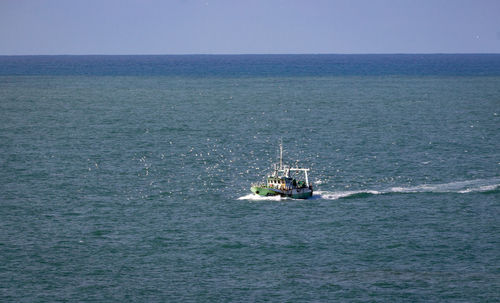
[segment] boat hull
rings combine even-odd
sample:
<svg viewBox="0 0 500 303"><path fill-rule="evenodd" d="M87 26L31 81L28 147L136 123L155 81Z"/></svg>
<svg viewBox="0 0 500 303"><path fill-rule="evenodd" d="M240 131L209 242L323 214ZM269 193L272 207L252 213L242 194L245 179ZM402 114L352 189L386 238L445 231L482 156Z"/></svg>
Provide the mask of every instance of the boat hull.
<svg viewBox="0 0 500 303"><path fill-rule="evenodd" d="M282 190L273 188L258 186L252 186L251 191L255 194L262 196L276 196L289 197L295 199L306 199L312 197L313 191L309 188L303 188L287 190Z"/></svg>

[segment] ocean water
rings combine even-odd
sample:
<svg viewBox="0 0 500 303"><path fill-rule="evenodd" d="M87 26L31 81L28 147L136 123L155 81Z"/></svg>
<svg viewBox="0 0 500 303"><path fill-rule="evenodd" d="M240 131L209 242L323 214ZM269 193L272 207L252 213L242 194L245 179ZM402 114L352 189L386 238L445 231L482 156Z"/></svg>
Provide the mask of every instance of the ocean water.
<svg viewBox="0 0 500 303"><path fill-rule="evenodd" d="M105 302L311 302L500 302L500 55L260 55L252 56L62 56L0 57L0 302L49 302L58 301ZM311 199L258 198L249 192L250 183L263 180L276 158L279 139L283 139L285 162L310 168L315 194Z"/></svg>

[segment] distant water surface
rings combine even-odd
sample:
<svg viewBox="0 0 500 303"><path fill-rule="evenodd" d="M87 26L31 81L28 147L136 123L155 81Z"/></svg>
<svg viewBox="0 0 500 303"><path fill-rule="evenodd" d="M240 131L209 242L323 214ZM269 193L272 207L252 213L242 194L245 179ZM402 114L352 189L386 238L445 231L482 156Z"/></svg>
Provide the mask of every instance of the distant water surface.
<svg viewBox="0 0 500 303"><path fill-rule="evenodd" d="M305 76L309 77L326 76L385 76L389 75L438 76L500 76L500 55L496 54L439 54L409 55L401 54L399 55L175 55L107 56L103 55L81 56L0 56L0 75L59 75L63 76L76 75L107 76L159 76L192 77L290 77Z"/></svg>
<svg viewBox="0 0 500 303"><path fill-rule="evenodd" d="M191 301L253 301L498 302L500 296L500 55L250 55L240 56L0 56L0 298L2 302L105 301L182 302ZM308 201L251 196L249 184L263 179L276 158L279 138L283 138L286 162L310 168L316 195Z"/></svg>

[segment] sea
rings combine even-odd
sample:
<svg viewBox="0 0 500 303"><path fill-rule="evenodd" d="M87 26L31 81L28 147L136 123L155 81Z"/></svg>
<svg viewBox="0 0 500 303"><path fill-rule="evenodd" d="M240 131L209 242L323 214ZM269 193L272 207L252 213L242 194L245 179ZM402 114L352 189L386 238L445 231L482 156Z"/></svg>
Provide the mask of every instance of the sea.
<svg viewBox="0 0 500 303"><path fill-rule="evenodd" d="M500 302L500 54L312 55L35 56L0 56L0 302ZM312 198L304 200L254 196L250 191L250 184L263 181L277 159L280 140L284 143L284 163L311 169L309 176L315 190Z"/></svg>

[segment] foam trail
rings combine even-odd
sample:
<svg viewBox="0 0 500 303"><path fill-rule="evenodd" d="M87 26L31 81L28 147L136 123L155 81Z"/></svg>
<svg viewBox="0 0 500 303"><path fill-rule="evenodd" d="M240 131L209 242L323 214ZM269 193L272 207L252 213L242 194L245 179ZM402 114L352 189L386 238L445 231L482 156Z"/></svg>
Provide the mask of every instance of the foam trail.
<svg viewBox="0 0 500 303"><path fill-rule="evenodd" d="M313 199L320 199L335 200L352 196L365 194L368 195L372 195L383 194L384 192L377 191L373 190L367 190L365 191L361 190L359 191L338 191L334 192L322 191L316 191L313 196Z"/></svg>
<svg viewBox="0 0 500 303"><path fill-rule="evenodd" d="M500 189L500 178L494 178L490 179L480 179L465 181L461 181L439 184L425 184L407 187L393 187L388 189L378 190L339 191L335 191L331 192L327 191L316 191L312 199L318 199L335 200L343 198L359 196L384 194L399 193L457 193L462 194L478 192L491 192Z"/></svg>
<svg viewBox="0 0 500 303"><path fill-rule="evenodd" d="M387 191L389 192L414 193L430 192L437 193L461 193L482 192L495 190L496 188L500 187L500 178L495 178L491 179L480 179L465 181L459 181L441 184L425 184L417 186L411 187L394 187Z"/></svg>

